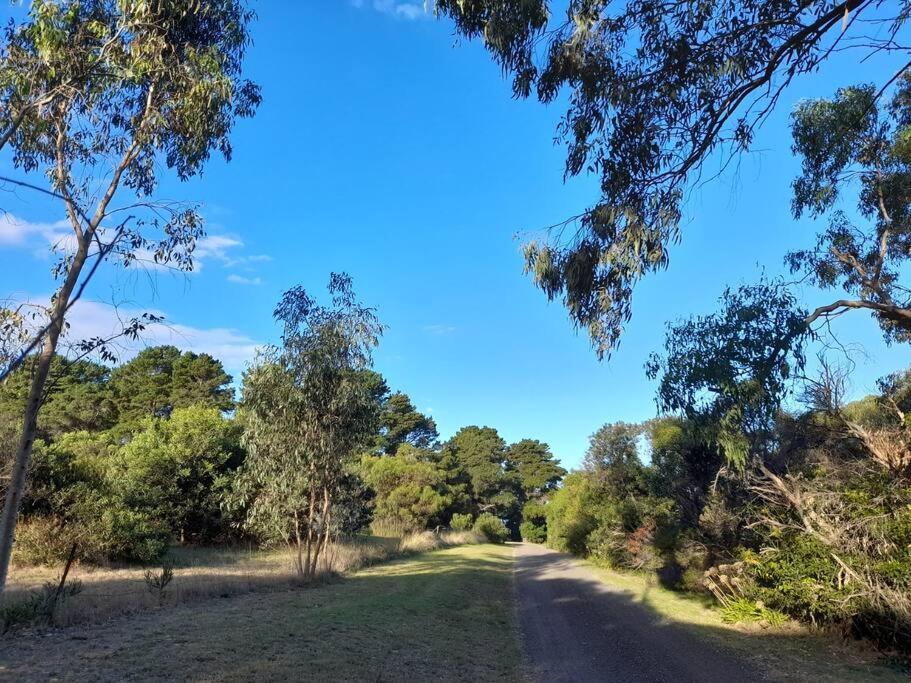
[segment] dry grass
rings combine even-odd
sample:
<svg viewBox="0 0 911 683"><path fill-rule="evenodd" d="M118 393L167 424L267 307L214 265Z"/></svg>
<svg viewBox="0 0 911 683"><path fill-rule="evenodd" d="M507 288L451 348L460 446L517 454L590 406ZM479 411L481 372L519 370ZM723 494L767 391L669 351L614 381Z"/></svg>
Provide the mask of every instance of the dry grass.
<svg viewBox="0 0 911 683"><path fill-rule="evenodd" d="M173 564L174 578L161 595L150 590L145 578L146 570L158 571L160 567L139 567L135 566L103 567L77 564L71 569L69 579L81 582L82 591L61 603L54 614L54 625L61 626L102 621L114 616L178 605L205 599L222 598L255 591L283 590L299 584L288 553L285 549L265 550L246 548L179 548L173 548L167 561ZM325 553L320 564L319 580L352 573L362 568L410 554L468 543L482 542L473 532L423 532L399 538L361 536L334 543ZM13 565L2 604L10 605L25 600L31 592L50 582L59 582L60 568Z"/></svg>
<svg viewBox="0 0 911 683"><path fill-rule="evenodd" d="M512 588L512 550L507 546L484 544L463 546L418 555L364 569L344 580L330 582L316 589L252 593L225 600L214 600L155 610L101 624L78 626L43 633L23 632L15 638L0 639L0 681L122 681L518 681L520 660Z"/></svg>

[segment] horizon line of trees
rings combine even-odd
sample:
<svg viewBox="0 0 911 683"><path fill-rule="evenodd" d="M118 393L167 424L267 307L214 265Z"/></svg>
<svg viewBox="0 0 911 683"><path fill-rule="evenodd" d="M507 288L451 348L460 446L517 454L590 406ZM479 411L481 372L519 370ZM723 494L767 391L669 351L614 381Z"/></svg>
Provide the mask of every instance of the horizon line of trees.
<svg viewBox="0 0 911 683"><path fill-rule="evenodd" d="M16 539L17 561L51 563L63 560L75 544L77 557L90 562L125 561L152 562L162 557L172 543L232 543L243 539L264 545L286 544L301 578L312 578L324 551L338 536L371 530L386 535L443 527L470 528L477 525L498 540L534 532L540 539L546 534L542 502L566 474L545 443L528 438L508 445L492 427L466 426L442 443L433 418L418 411L405 392L391 390L383 376L370 368L370 355L381 329L372 311L357 303L348 276L332 275L329 304L321 305L298 287L287 292L274 313L283 330L281 345L265 351L243 375L240 400L235 402L230 377L216 358L167 346L148 347L114 369L86 359L71 362L59 356L52 363ZM0 471L8 471L35 360L30 360L0 385Z"/></svg>

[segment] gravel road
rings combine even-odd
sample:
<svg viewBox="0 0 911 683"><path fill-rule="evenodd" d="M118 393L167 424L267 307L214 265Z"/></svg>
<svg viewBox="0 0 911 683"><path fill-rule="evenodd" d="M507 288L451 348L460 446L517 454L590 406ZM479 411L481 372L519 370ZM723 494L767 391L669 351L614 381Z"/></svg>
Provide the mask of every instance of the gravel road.
<svg viewBox="0 0 911 683"><path fill-rule="evenodd" d="M731 652L722 651L684 627L668 623L659 615L627 594L611 588L573 558L534 544L515 545L515 576L526 659L530 666L530 677L537 681L662 682L719 681L734 683L764 680L758 672Z"/></svg>

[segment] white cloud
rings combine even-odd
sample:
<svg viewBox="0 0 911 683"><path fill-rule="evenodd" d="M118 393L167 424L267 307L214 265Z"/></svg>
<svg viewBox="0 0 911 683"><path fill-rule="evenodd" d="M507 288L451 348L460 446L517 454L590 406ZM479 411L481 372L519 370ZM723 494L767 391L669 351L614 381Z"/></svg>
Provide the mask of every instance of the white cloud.
<svg viewBox="0 0 911 683"><path fill-rule="evenodd" d="M144 347L164 344L168 344L199 353L206 352L222 362L229 373L238 378L248 362L252 361L261 345L238 330L224 327L201 328L172 321L161 311L119 307L95 301L81 300L75 304L68 315L69 329L66 339L74 343L89 338L107 338L118 333L125 322L144 313L150 313L165 318L164 322L150 324L141 332L138 340L121 339L112 345L119 361L128 360Z"/></svg>
<svg viewBox="0 0 911 683"><path fill-rule="evenodd" d="M74 246L75 237L67 221L63 220L53 223L33 223L17 217L9 213L2 213L0 217L0 247L33 247L36 240L46 243L51 249L66 251Z"/></svg>
<svg viewBox="0 0 911 683"><path fill-rule="evenodd" d="M198 259L201 261L208 258L212 258L218 260L227 265L232 265L235 261L236 257L229 255L228 251L234 249L244 246L241 240L225 235L206 235L197 241L193 254L194 260Z"/></svg>
<svg viewBox="0 0 911 683"><path fill-rule="evenodd" d="M246 285L258 285L262 284L261 278L257 277L250 278L235 274L232 273L227 276L227 281L237 284Z"/></svg>
<svg viewBox="0 0 911 683"><path fill-rule="evenodd" d="M38 257L47 256L47 246L53 251L69 253L75 250L75 237L67 221L63 220L53 223L35 223L24 220L8 213L1 213L0 218L0 248L32 248ZM237 253L244 247L243 241L236 237L224 234L209 234L197 241L192 255L194 267L192 272L199 272L206 261L217 261L227 268L243 265L251 269L250 264L267 262L273 259L265 253L246 256ZM135 250L132 267L157 271L173 269L173 265L155 263L154 252L145 248ZM252 285L257 278L247 278Z"/></svg>
<svg viewBox="0 0 911 683"><path fill-rule="evenodd" d="M421 2L394 0L351 0L352 6L359 9L366 8L370 8L378 12L400 19L411 21L430 17L431 15L426 2Z"/></svg>

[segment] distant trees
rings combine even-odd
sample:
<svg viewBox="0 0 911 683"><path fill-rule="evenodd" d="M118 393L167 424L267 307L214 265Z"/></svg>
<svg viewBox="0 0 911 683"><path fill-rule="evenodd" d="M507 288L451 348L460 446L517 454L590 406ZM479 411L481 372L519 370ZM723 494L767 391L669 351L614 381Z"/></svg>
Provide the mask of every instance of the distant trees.
<svg viewBox="0 0 911 683"><path fill-rule="evenodd" d="M248 456L236 481L237 493L246 510L246 527L271 539L280 539L292 548L296 569L301 579L310 580L316 573L321 553L331 541L333 501L349 465L376 432L380 406L375 395L359 373L368 368L382 328L373 311L359 304L355 297L349 277L333 273L328 288L332 302L328 306L320 305L299 287L286 292L275 311L275 318L283 325L282 347L272 349L245 375L242 407Z"/></svg>
<svg viewBox="0 0 911 683"><path fill-rule="evenodd" d="M131 424L152 416L167 417L174 409L200 405L216 408L225 412L233 407L233 390L230 386L232 379L223 369L221 362L204 353L182 352L174 346L155 346L143 350L131 360L119 366L111 373L110 386L116 398L120 423Z"/></svg>
<svg viewBox="0 0 911 683"><path fill-rule="evenodd" d="M394 455L380 456L363 456L359 470L365 484L375 493L375 504L373 514L374 529L399 532L423 530L440 514L450 501L445 484L445 476L428 454L406 443Z"/></svg>
<svg viewBox="0 0 911 683"><path fill-rule="evenodd" d="M388 396L384 401L380 419L379 447L387 454L395 454L402 445L408 444L419 449L431 448L436 445L439 437L435 421L430 417L421 413L415 408L407 394L400 392L395 392Z"/></svg>
<svg viewBox="0 0 911 683"><path fill-rule="evenodd" d="M8 338L0 344L8 361L0 371L0 382L34 354L35 364L27 400L23 405L23 424L0 519L0 591L4 587L19 509L51 365L65 331L67 314L103 263L113 257L126 265L145 258L188 271L196 239L202 235L202 222L195 209L152 202L160 169L167 166L184 180L198 173L215 150L230 158L229 136L235 119L252 115L260 99L258 87L241 77L244 53L249 41L247 26L251 16L239 0L220 0L201 8L191 0L163 3L104 0L52 2L40 0L31 4L26 21L7 25L0 48L0 149L9 147L14 166L35 179L1 179L5 184L34 189L57 200L72 232L72 245L64 247L53 274L61 280L34 334L20 335L24 327L2 327L21 343L12 350ZM129 212L115 212L114 200L124 188L134 196ZM79 351L106 353L106 339L85 340ZM22 305L12 304L0 316L6 323L21 316ZM144 325L142 317L128 323L122 333L134 335Z"/></svg>

